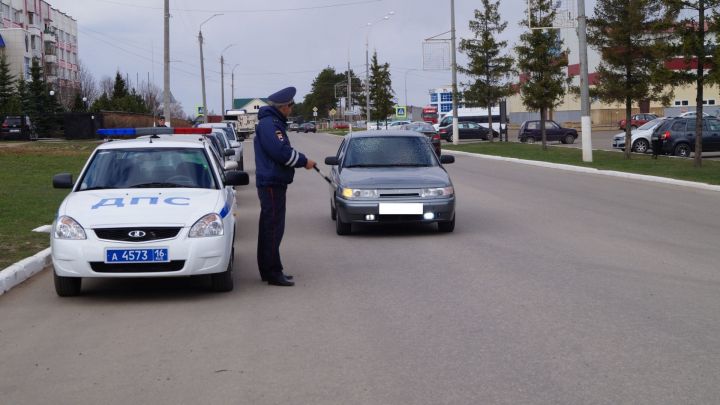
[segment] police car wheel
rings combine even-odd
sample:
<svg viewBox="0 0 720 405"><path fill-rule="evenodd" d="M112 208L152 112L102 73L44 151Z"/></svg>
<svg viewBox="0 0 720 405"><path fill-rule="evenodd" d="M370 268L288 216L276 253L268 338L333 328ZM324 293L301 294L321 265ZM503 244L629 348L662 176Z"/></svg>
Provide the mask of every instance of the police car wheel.
<svg viewBox="0 0 720 405"><path fill-rule="evenodd" d="M226 271L219 273L211 274L211 289L216 292L227 292L232 291L234 287L234 283L232 277L232 270L234 259L234 246L231 251L229 262Z"/></svg>
<svg viewBox="0 0 720 405"><path fill-rule="evenodd" d="M81 288L82 278L76 277L65 277L59 276L53 270L55 288L57 295L61 297L65 297L76 296L80 294Z"/></svg>

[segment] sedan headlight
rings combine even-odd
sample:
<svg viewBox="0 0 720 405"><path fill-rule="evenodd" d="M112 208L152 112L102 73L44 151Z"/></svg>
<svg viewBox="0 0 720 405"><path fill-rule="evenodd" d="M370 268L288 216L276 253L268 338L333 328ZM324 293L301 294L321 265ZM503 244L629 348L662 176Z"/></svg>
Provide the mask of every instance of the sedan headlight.
<svg viewBox="0 0 720 405"><path fill-rule="evenodd" d="M378 195L378 190L374 189L360 189L342 188L341 194L343 198L350 199L367 199L378 198L379 194Z"/></svg>
<svg viewBox="0 0 720 405"><path fill-rule="evenodd" d="M192 238L222 236L224 233L224 228L221 217L217 213L212 213L204 216L197 221L191 228L188 236Z"/></svg>
<svg viewBox="0 0 720 405"><path fill-rule="evenodd" d="M53 234L56 239L75 240L83 240L87 239L86 234L82 226L72 218L68 216L61 216L55 221L54 225Z"/></svg>
<svg viewBox="0 0 720 405"><path fill-rule="evenodd" d="M421 197L427 198L438 197L449 197L454 195L454 189L451 185L447 187L437 188L426 188L422 189L421 193Z"/></svg>

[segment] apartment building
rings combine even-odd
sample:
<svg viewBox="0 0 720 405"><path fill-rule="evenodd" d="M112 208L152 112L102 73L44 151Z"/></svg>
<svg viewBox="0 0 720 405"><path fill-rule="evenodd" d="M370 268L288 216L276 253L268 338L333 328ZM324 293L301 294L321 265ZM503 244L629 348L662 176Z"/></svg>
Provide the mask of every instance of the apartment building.
<svg viewBox="0 0 720 405"><path fill-rule="evenodd" d="M4 52L10 65L11 72L17 77L23 77L30 80L30 69L33 59L37 59L43 68L45 79L63 100L71 100L80 87L79 77L78 56L77 21L61 11L52 7L49 3L43 0L0 0L0 52Z"/></svg>

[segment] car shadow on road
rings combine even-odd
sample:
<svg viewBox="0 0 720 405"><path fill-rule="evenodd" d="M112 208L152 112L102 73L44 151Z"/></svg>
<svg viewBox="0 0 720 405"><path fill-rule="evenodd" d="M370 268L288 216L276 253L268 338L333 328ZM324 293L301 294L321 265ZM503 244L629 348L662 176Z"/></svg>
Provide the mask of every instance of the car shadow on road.
<svg viewBox="0 0 720 405"><path fill-rule="evenodd" d="M418 236L436 236L444 233L438 232L437 225L430 223L426 224L412 223L374 224L368 224L360 223L352 225L352 232L350 236L387 236L391 237Z"/></svg>
<svg viewBox="0 0 720 405"><path fill-rule="evenodd" d="M143 303L158 301L169 301L176 300L185 302L189 300L202 300L223 295L211 291L209 277L198 276L191 277L137 278L117 279L87 278L83 279L82 292L79 298L90 298L94 300L113 301L123 301Z"/></svg>

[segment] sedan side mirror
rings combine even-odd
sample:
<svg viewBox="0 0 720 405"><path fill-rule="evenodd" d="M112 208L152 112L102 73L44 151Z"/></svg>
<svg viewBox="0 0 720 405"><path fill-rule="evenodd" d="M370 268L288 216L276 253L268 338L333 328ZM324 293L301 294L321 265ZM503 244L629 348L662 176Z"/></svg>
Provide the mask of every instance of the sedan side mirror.
<svg viewBox="0 0 720 405"><path fill-rule="evenodd" d="M230 186L249 185L249 174L243 171L232 170L225 173L225 186Z"/></svg>
<svg viewBox="0 0 720 405"><path fill-rule="evenodd" d="M73 185L72 174L68 173L63 173L57 174L53 177L53 188L61 188L70 189Z"/></svg>
<svg viewBox="0 0 720 405"><path fill-rule="evenodd" d="M224 156L228 157L230 156L234 156L235 154L235 150L233 149L225 149L224 154Z"/></svg>
<svg viewBox="0 0 720 405"><path fill-rule="evenodd" d="M325 157L325 164L331 166L335 166L339 164L338 158L335 156Z"/></svg>
<svg viewBox="0 0 720 405"><path fill-rule="evenodd" d="M444 155L440 156L440 163L443 164L450 164L455 162L455 156L451 155Z"/></svg>

